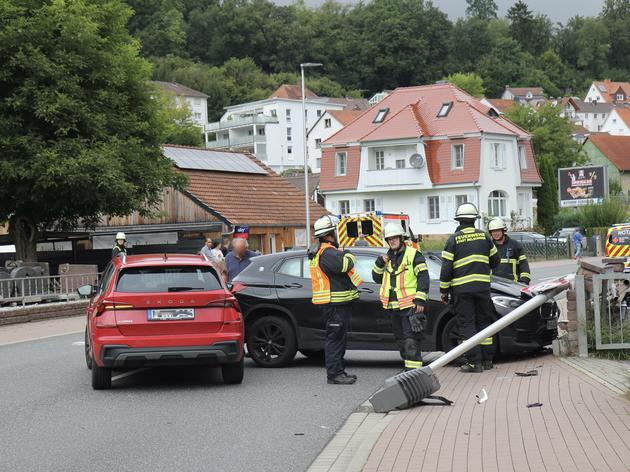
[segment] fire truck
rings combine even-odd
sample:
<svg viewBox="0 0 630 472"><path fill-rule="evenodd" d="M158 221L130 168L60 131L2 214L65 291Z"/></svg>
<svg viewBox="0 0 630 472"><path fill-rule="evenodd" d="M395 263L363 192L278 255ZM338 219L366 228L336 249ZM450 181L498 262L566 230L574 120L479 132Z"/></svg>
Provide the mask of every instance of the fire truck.
<svg viewBox="0 0 630 472"><path fill-rule="evenodd" d="M339 245L343 247L354 247L361 234L370 247L386 247L387 245L383 237L383 232L385 225L392 222L401 224L404 229L410 238L413 238L409 225L409 216L402 213L385 213L378 211L342 215L338 215L337 233Z"/></svg>

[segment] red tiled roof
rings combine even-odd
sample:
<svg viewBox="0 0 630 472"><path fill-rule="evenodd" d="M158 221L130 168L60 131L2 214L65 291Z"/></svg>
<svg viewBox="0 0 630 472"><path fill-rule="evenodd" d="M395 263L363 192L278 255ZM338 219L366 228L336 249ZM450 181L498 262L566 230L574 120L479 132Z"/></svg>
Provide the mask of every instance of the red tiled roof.
<svg viewBox="0 0 630 472"><path fill-rule="evenodd" d="M625 124L626 126L630 128L630 108L624 108L626 107L622 108L616 108L612 111L616 112Z"/></svg>
<svg viewBox="0 0 630 472"><path fill-rule="evenodd" d="M415 113L413 105L408 105L393 116L385 121L382 125L378 127L363 137L360 141L376 141L396 139L412 138L424 135L422 127L420 123L421 118Z"/></svg>
<svg viewBox="0 0 630 472"><path fill-rule="evenodd" d="M509 109L514 106L517 105L513 100L501 99L487 99L492 105L495 109L496 108L499 112L504 113Z"/></svg>
<svg viewBox="0 0 630 472"><path fill-rule="evenodd" d="M593 82L593 83L598 91L603 97L606 102L612 102L616 101L615 93L621 88L624 93L627 102L630 98L630 83L626 82L613 82L609 80L605 80L603 81L597 81ZM601 88L606 89L602 92Z"/></svg>
<svg viewBox="0 0 630 472"><path fill-rule="evenodd" d="M344 126L346 126L364 113L364 110L326 110L326 113L330 115L336 119L340 123Z"/></svg>
<svg viewBox="0 0 630 472"><path fill-rule="evenodd" d="M297 100L301 100L302 96L301 91L301 86L288 84L283 84L270 95L268 99L277 98L281 98ZM305 98L313 98L318 96L306 87L305 88Z"/></svg>
<svg viewBox="0 0 630 472"><path fill-rule="evenodd" d="M305 221L304 192L276 173L256 158L248 154L249 158L269 173L265 174L254 174L198 170L178 170L188 176L189 182L187 189L191 194L233 224L247 224L253 226L303 226ZM328 212L324 207L312 201L310 201L311 223Z"/></svg>
<svg viewBox="0 0 630 472"><path fill-rule="evenodd" d="M201 92L185 86L181 84L172 82L156 81L151 81L151 82L167 92L173 93L178 96L186 96L204 98L208 98L208 95Z"/></svg>
<svg viewBox="0 0 630 472"><path fill-rule="evenodd" d="M608 159L619 171L630 171L630 136L614 136L607 133L596 133L589 136L587 140L592 142Z"/></svg>

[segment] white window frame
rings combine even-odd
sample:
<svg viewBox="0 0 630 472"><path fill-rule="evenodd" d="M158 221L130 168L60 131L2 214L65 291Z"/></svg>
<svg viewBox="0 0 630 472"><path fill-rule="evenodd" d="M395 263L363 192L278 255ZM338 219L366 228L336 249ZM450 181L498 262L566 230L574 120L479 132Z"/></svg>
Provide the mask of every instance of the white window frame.
<svg viewBox="0 0 630 472"><path fill-rule="evenodd" d="M375 169L378 170L384 170L385 166L385 155L383 150L379 150L375 151Z"/></svg>
<svg viewBox="0 0 630 472"><path fill-rule="evenodd" d="M501 190L495 190L490 192L488 196L488 215L492 217L498 217L507 218L507 202L508 198L507 193Z"/></svg>
<svg viewBox="0 0 630 472"><path fill-rule="evenodd" d="M496 170L500 170L505 168L505 164L504 151L505 145L502 143L491 143L492 154L491 157L491 168Z"/></svg>
<svg viewBox="0 0 630 472"><path fill-rule="evenodd" d="M324 127L327 128L331 128L332 124L331 118L325 118L324 123Z"/></svg>
<svg viewBox="0 0 630 472"><path fill-rule="evenodd" d="M335 176L347 176L347 152L337 152L335 160Z"/></svg>
<svg viewBox="0 0 630 472"><path fill-rule="evenodd" d="M395 164L395 168L398 169L405 169L406 167L406 160L404 159L396 159Z"/></svg>
<svg viewBox="0 0 630 472"><path fill-rule="evenodd" d="M382 123L387 115L389 111L389 108L382 108L384 109L379 109L373 121L373 123Z"/></svg>
<svg viewBox="0 0 630 472"><path fill-rule="evenodd" d="M462 142L457 144L451 144L451 169L463 169L465 160L465 146ZM457 164L458 157L461 157L461 161L460 165ZM461 156L458 156L457 149L461 149Z"/></svg>
<svg viewBox="0 0 630 472"><path fill-rule="evenodd" d="M350 201L348 200L339 200L339 211L341 215L345 215L350 213Z"/></svg>
<svg viewBox="0 0 630 472"><path fill-rule="evenodd" d="M364 202L364 211L367 212L374 212L375 210L375 199L365 199Z"/></svg>
<svg viewBox="0 0 630 472"><path fill-rule="evenodd" d="M459 194L461 195L455 195L455 198L456 208L460 206L461 204L468 203L468 195L464 194Z"/></svg>
<svg viewBox="0 0 630 472"><path fill-rule="evenodd" d="M291 156L290 159L293 159L292 154L293 154L292 151L292 146L287 146L287 154Z"/></svg>
<svg viewBox="0 0 630 472"><path fill-rule="evenodd" d="M316 167L317 169L321 169L321 161L322 161L321 157L317 157L319 158L316 158Z"/></svg>
<svg viewBox="0 0 630 472"><path fill-rule="evenodd" d="M287 123L291 123L291 109L287 108L286 110L285 108L285 115L286 121Z"/></svg>
<svg viewBox="0 0 630 472"><path fill-rule="evenodd" d="M322 113L322 110L320 109L318 109L316 113L318 118L321 117Z"/></svg>
<svg viewBox="0 0 630 472"><path fill-rule="evenodd" d="M315 146L317 149L321 148L321 140L320 138L316 138L315 141Z"/></svg>
<svg viewBox="0 0 630 472"><path fill-rule="evenodd" d="M439 196L427 196L427 220L430 222L436 222L440 221L440 200ZM432 209L432 201L434 204Z"/></svg>
<svg viewBox="0 0 630 472"><path fill-rule="evenodd" d="M291 127L287 127L286 129L287 135L287 142L292 142L292 129Z"/></svg>
<svg viewBox="0 0 630 472"><path fill-rule="evenodd" d="M616 97L617 100L619 100L623 101L625 98L624 94L617 94Z"/></svg>
<svg viewBox="0 0 630 472"><path fill-rule="evenodd" d="M527 159L526 146L524 145L518 145L518 154L519 166L521 170L526 170L528 167Z"/></svg>

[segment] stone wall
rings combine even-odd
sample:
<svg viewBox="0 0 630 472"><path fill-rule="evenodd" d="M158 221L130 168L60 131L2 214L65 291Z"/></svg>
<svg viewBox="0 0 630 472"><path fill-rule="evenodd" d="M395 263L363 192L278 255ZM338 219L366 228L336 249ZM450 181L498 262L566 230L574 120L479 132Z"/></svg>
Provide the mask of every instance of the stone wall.
<svg viewBox="0 0 630 472"><path fill-rule="evenodd" d="M13 307L8 307L0 308L0 326L5 325L33 321L66 317L84 315L88 304L88 300L81 300L66 302L41 304Z"/></svg>

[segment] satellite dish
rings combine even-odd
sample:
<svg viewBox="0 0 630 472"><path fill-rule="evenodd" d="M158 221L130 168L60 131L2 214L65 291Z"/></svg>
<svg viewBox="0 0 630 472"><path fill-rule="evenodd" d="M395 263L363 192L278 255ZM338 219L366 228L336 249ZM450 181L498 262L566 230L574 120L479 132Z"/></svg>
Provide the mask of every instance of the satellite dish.
<svg viewBox="0 0 630 472"><path fill-rule="evenodd" d="M423 156L421 154L415 153L416 154L412 154L409 160L411 167L416 168L423 168L425 164L425 160Z"/></svg>

